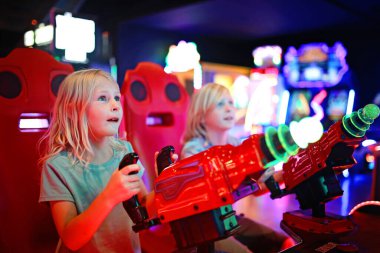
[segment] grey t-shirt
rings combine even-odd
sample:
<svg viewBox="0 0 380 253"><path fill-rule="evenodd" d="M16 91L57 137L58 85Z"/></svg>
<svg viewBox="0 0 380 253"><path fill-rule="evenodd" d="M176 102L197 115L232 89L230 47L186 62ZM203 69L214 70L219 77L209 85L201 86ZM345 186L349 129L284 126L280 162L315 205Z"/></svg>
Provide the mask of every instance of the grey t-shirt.
<svg viewBox="0 0 380 253"><path fill-rule="evenodd" d="M207 140L207 139L200 137L194 137L185 143L182 149L181 154L181 159L191 156L206 150L212 147L214 145ZM240 145L240 141L236 138L232 136L229 135L226 143L234 146Z"/></svg>
<svg viewBox="0 0 380 253"><path fill-rule="evenodd" d="M78 214L83 212L106 186L112 174L118 167L119 163L125 154L133 151L131 144L129 142L119 141L125 147L124 150L113 149L114 155L110 160L100 165L90 164L86 167L78 163L73 165L66 152L63 152L49 159L42 170L40 194L39 202L62 201L69 201L74 203L77 209ZM133 223L120 202L113 209L103 222L100 227L91 240L77 252L141 252L138 234L132 231L132 227ZM60 242L57 248L57 252L72 252ZM141 170L139 172L140 178L143 173L143 168L140 163Z"/></svg>

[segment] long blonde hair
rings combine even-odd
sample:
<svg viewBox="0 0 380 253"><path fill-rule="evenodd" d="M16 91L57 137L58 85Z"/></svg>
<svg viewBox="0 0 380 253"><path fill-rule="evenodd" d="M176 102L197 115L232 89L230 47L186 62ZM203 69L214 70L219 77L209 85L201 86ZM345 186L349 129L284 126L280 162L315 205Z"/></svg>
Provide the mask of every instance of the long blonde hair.
<svg viewBox="0 0 380 253"><path fill-rule="evenodd" d="M93 157L93 150L90 144L89 135L89 128L86 114L86 110L95 90L95 82L99 77L103 77L110 81L115 82L115 80L106 72L96 69L89 69L74 72L65 78L59 89L55 103L51 123L49 129L41 139L39 143L40 147L43 142L46 141L46 146L44 154L40 158L39 163L41 166L51 157L63 151L67 151L70 158L73 162L79 162L87 165L89 157Z"/></svg>
<svg viewBox="0 0 380 253"><path fill-rule="evenodd" d="M189 107L186 127L183 141L186 142L193 138L198 137L207 138L206 130L203 122L205 118L207 112L215 106L220 100L225 93L229 93L228 88L222 85L215 83L208 83L195 93L194 93Z"/></svg>

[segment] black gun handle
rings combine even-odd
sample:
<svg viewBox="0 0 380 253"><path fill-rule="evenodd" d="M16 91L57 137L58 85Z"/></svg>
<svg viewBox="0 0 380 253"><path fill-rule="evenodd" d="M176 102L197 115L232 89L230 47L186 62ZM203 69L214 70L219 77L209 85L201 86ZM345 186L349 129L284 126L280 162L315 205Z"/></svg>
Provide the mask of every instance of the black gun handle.
<svg viewBox="0 0 380 253"><path fill-rule="evenodd" d="M119 164L119 170L128 165L135 164L136 164L139 158L139 155L138 157L137 153L132 152L127 154L123 157L123 158ZM132 172L129 174L135 174L138 172Z"/></svg>
<svg viewBox="0 0 380 253"><path fill-rule="evenodd" d="M140 202L139 201L137 195L134 195L134 196L127 200L123 202L124 209L126 210L131 219L135 224L139 224L143 222L144 220L148 218L148 216L145 207L141 206ZM121 161L119 165L119 170L128 165L132 164L136 164L139 158L139 157L136 153L132 152L127 154L126 154ZM131 175L132 174L136 174L137 172L136 171L128 173Z"/></svg>
<svg viewBox="0 0 380 253"><path fill-rule="evenodd" d="M281 197L283 195L283 191L281 190L279 185L275 180L273 176L271 176L264 182L267 187L271 193L270 196L273 199Z"/></svg>
<svg viewBox="0 0 380 253"><path fill-rule="evenodd" d="M175 150L173 146L169 145L162 148L159 152L156 159L157 168L158 172L157 170L158 175L160 175L162 171L173 163L171 156L174 154Z"/></svg>

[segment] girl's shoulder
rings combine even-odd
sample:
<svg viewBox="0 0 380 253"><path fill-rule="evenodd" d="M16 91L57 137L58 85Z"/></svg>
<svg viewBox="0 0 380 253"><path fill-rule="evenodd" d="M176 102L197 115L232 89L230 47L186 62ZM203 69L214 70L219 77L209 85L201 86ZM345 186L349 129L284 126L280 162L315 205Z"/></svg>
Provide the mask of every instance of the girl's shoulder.
<svg viewBox="0 0 380 253"><path fill-rule="evenodd" d="M71 167L73 164L74 163L72 159L69 157L67 152L65 151L63 151L53 156L46 160L46 165L51 165L56 168L62 168Z"/></svg>
<svg viewBox="0 0 380 253"><path fill-rule="evenodd" d="M206 148L210 145L209 144L206 139L205 139L201 137L195 137L191 139L184 143L183 148L184 148L201 147L202 149L204 148L208 149Z"/></svg>
<svg viewBox="0 0 380 253"><path fill-rule="evenodd" d="M204 138L200 137L195 137L185 142L182 148L181 154L181 158L185 158L203 151L211 147L211 146Z"/></svg>

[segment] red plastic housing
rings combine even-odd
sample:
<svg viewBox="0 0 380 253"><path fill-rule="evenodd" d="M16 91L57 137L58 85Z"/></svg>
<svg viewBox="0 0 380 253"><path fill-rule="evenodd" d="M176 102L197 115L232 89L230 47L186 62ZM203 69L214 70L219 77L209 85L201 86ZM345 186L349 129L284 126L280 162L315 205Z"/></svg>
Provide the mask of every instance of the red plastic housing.
<svg viewBox="0 0 380 253"><path fill-rule="evenodd" d="M289 158L288 162L283 165L283 177L286 189L289 191L317 173L327 167L326 161L333 161L332 167L338 174L345 169L352 167L356 162L351 153L356 149L365 138L351 137L342 130L342 124L340 120L331 126L323 135L319 141L311 144L305 149L301 150L295 155ZM344 147L345 152L338 154L332 152L334 147L338 144L346 146ZM328 159L330 155L332 159Z"/></svg>
<svg viewBox="0 0 380 253"><path fill-rule="evenodd" d="M147 62L142 62L133 70L127 70L121 91L124 108L124 114L123 121L120 128L120 135L123 136L127 132L127 138L132 144L146 170L148 188L151 188L155 177L154 166L154 153L158 151L163 147L168 145L172 145L178 153L181 149L181 136L185 129L187 108L189 103L189 97L184 87L174 75L165 73L163 68L158 64Z"/></svg>
<svg viewBox="0 0 380 253"><path fill-rule="evenodd" d="M40 168L36 167L39 156L37 150L37 143L46 130L55 99L55 93L64 77L73 72L73 66L59 62L46 52L40 50L27 48L16 48L6 57L0 59L0 138L1 142L0 149L0 224L4 233L1 243L5 251L14 252L44 252L40 247L45 247L49 243L56 244L57 237L55 229L51 219L49 207L38 204L40 181Z"/></svg>
<svg viewBox="0 0 380 253"><path fill-rule="evenodd" d="M194 215L230 204L235 203L234 193L247 177L257 180L264 168L262 161L264 155L260 147L260 142L264 137L263 133L251 136L240 145L236 147L231 145L221 146L215 146L205 151L182 160L166 168L155 180L155 202L158 216L162 223L168 222Z"/></svg>

